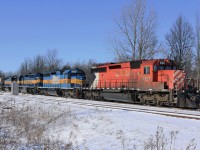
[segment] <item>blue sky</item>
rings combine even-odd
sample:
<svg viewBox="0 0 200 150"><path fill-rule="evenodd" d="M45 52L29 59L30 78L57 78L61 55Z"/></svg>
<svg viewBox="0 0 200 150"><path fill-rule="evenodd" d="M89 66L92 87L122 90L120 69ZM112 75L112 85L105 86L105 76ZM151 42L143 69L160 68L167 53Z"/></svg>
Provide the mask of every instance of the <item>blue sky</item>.
<svg viewBox="0 0 200 150"><path fill-rule="evenodd" d="M24 59L29 57L33 57L38 54L44 55L48 49L57 49L59 53L59 57L63 59L64 62L74 62L87 60L91 58L96 60L99 62L107 62L112 61L113 57L111 52L108 49L107 41L109 36L112 36L114 30L113 17L119 15L121 8L128 2L125 0L103 0L99 1L89 0L75 0L71 1L63 0L19 0L15 1L7 0L0 0L0 70L6 71L16 71ZM157 11L159 27L158 36L160 40L164 40L164 37L179 14L185 16L187 20L194 24L195 20L195 16L200 9L200 0L147 0L148 6L149 8L153 7Z"/></svg>

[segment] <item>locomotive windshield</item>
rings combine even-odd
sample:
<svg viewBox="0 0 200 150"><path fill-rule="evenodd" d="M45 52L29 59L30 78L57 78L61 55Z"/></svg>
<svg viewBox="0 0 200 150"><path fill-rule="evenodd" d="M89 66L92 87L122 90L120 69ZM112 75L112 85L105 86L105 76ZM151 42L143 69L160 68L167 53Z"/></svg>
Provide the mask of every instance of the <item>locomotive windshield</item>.
<svg viewBox="0 0 200 150"><path fill-rule="evenodd" d="M159 70L177 70L177 66L176 65L173 61L169 60L159 60L158 62L154 64L154 70L155 72Z"/></svg>
<svg viewBox="0 0 200 150"><path fill-rule="evenodd" d="M29 75L29 78L34 78L36 76L34 75Z"/></svg>
<svg viewBox="0 0 200 150"><path fill-rule="evenodd" d="M80 77L85 76L85 73L81 70L72 70L71 73L68 74L71 76L75 76Z"/></svg>
<svg viewBox="0 0 200 150"><path fill-rule="evenodd" d="M177 70L177 67L175 66L160 66L154 65L154 71L163 70Z"/></svg>

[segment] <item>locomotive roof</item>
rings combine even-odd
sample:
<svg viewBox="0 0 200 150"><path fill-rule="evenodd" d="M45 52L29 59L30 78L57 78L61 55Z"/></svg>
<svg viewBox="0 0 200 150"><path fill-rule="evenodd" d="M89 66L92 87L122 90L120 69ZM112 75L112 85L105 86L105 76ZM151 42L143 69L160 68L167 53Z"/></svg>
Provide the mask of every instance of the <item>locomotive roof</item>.
<svg viewBox="0 0 200 150"><path fill-rule="evenodd" d="M110 66L118 64L126 63L137 62L142 62L143 64L147 64L156 62L157 61L161 61L168 60L174 63L176 63L172 60L168 59L152 59L150 60L135 60L129 61L119 62L115 62L101 63L94 66L99 67L103 66L102 67L109 65Z"/></svg>

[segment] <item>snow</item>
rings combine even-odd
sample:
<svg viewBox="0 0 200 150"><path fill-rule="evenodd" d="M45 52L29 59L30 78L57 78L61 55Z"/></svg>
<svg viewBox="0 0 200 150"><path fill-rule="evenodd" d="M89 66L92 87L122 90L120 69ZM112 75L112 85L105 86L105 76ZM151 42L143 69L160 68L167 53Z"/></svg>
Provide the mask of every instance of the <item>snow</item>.
<svg viewBox="0 0 200 150"><path fill-rule="evenodd" d="M60 141L60 148L64 145L70 145L74 149L108 150L112 149L116 150L127 149L138 149L136 150L144 149L144 143L147 143L151 137L155 137L157 131L163 132L164 138L164 142L168 142L167 149L169 149L170 141L173 133L176 135L171 145L175 149L179 150L184 149L190 144L193 139L196 145L196 149L200 149L200 135L199 137L200 129L200 121L186 118L178 118L160 115L141 112L128 111L116 109L94 107L81 105L70 103L63 103L58 100L70 100L65 98L36 95L19 95L15 96L8 93L0 93L0 99L1 115L3 111L10 112L11 110L7 110L2 108L10 107L22 111L22 113L30 115L32 119L30 125L38 126L41 128L34 128L30 129L32 134L27 136L23 135L16 137L20 144L19 149L31 148L27 146L27 141L43 141L45 140L38 140L39 138L48 139L51 141ZM6 127L10 130L12 135L16 136L17 128L20 128L10 122L10 124L5 121L1 121L1 128ZM195 114L199 114L199 111L175 110ZM35 140L36 135L32 133L42 134ZM167 108L155 108L160 110L169 109ZM144 108L153 109L150 107L144 106ZM81 101L75 99L73 101ZM32 132L37 130L40 132ZM53 99L54 101L48 100L49 99ZM136 104L134 107L138 107ZM34 140L30 140L32 137ZM35 144L41 144L40 142Z"/></svg>

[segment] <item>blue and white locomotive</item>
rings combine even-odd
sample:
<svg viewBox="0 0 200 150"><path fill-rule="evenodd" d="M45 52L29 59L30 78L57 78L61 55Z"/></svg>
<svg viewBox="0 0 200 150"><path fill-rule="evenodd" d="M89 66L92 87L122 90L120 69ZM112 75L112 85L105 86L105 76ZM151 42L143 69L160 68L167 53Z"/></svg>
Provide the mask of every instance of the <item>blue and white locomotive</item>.
<svg viewBox="0 0 200 150"><path fill-rule="evenodd" d="M39 86L38 89L39 93L45 94L48 95L58 95L62 96L73 97L74 94L76 89L78 89L84 86L85 86L86 81L85 72L79 69L73 69L71 70L66 70L63 72L60 71L50 72L43 73L43 77L42 86Z"/></svg>
<svg viewBox="0 0 200 150"><path fill-rule="evenodd" d="M12 82L17 81L17 77L15 76L11 76L4 78L4 80L3 89L6 90L11 91L11 86Z"/></svg>
<svg viewBox="0 0 200 150"><path fill-rule="evenodd" d="M32 74L22 75L17 78L17 82L19 85L20 90L24 92L32 93L36 93L38 92L37 88L38 90L38 87L42 86L43 82L42 84L42 76L44 76L40 73L36 73L38 74Z"/></svg>
<svg viewBox="0 0 200 150"><path fill-rule="evenodd" d="M21 92L25 92L35 94L35 93L47 95L56 95L70 97L77 97L80 89L84 86L85 86L86 81L85 72L79 69L72 69L70 70L65 70L64 72L60 71L49 72L32 74L23 75L16 77L9 77L4 79L4 83L3 88L6 89L6 88L10 91L12 82L16 82L19 84L19 88Z"/></svg>

